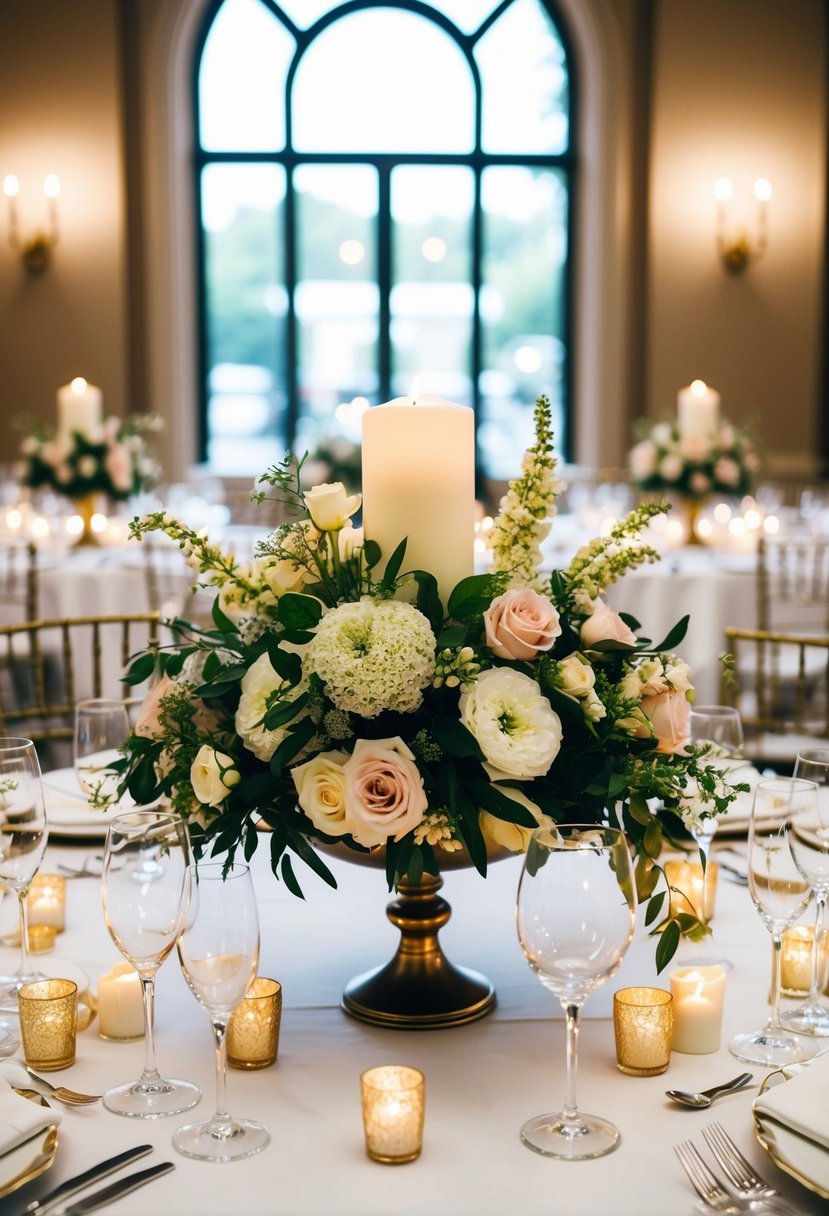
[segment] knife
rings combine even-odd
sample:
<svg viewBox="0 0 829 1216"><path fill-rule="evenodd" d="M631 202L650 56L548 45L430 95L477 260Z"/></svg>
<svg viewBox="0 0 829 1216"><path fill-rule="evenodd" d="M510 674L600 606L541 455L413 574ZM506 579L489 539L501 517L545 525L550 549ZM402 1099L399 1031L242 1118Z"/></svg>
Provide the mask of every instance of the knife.
<svg viewBox="0 0 829 1216"><path fill-rule="evenodd" d="M33 1214L40 1216L59 1201L71 1195L97 1180L106 1177L123 1166L146 1155L152 1151L153 1145L145 1144L128 1150L109 1158L60 1184L41 1198L30 1203L23 1210L20 1216L29 1216Z"/></svg>
<svg viewBox="0 0 829 1216"><path fill-rule="evenodd" d="M108 1186L93 1192L90 1196L60 1208L61 1216L80 1216L112 1202L151 1181L175 1169L174 1162L164 1162L130 1175Z"/></svg>

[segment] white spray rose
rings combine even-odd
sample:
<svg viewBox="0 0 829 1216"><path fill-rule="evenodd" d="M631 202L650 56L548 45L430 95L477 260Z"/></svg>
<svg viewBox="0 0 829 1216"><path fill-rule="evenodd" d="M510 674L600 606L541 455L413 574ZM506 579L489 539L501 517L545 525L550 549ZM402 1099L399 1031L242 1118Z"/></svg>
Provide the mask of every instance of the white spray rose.
<svg viewBox="0 0 829 1216"><path fill-rule="evenodd" d="M241 779L240 774L232 758L205 743L199 750L191 766L190 777L194 792L199 802L211 807L216 807L225 799L232 789Z"/></svg>

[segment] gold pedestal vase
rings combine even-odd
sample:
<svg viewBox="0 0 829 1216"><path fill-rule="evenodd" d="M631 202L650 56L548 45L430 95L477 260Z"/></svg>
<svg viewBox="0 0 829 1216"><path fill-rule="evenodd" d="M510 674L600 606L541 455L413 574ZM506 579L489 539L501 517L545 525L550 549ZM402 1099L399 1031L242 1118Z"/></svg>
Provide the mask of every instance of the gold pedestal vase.
<svg viewBox="0 0 829 1216"><path fill-rule="evenodd" d="M99 541L98 537L92 528L92 516L101 510L100 494L92 492L72 499L73 510L81 519L83 523L83 528L74 541L75 546L86 545L97 545Z"/></svg>
<svg viewBox="0 0 829 1216"><path fill-rule="evenodd" d="M438 893L443 884L442 878L424 873L418 882L402 880L396 884L397 897L387 905L387 917L402 934L396 953L388 963L358 976L349 982L343 994L342 1006L351 1016L370 1024L399 1029L436 1029L464 1024L481 1018L493 1009L496 1002L495 988L484 975L452 964L443 952L438 937L439 930L450 920L451 906Z"/></svg>

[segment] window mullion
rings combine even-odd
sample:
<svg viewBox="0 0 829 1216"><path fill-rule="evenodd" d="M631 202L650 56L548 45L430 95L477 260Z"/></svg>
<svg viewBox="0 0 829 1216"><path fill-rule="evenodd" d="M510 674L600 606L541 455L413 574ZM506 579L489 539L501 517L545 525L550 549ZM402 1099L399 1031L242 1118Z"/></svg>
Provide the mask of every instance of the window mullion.
<svg viewBox="0 0 829 1216"><path fill-rule="evenodd" d="M284 211L285 285L287 304L285 331L285 357L287 398L285 426L286 440L290 450L294 450L299 411L298 368L298 354L297 350L298 330L295 301L297 266L297 226L294 187L294 165L289 163L285 166L286 176L285 205Z"/></svg>
<svg viewBox="0 0 829 1216"><path fill-rule="evenodd" d="M390 200L391 165L378 163L377 253L378 319L378 389L380 401L390 400L392 393L391 324L390 298L393 271L392 260L392 224Z"/></svg>

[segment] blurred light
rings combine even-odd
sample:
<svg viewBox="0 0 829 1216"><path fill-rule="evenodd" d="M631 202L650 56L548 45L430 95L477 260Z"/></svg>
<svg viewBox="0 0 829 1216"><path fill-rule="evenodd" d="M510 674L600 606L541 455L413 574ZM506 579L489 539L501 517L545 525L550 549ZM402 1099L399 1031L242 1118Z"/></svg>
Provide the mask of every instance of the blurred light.
<svg viewBox="0 0 829 1216"><path fill-rule="evenodd" d="M34 539L43 539L49 536L50 528L49 522L44 516L37 516L32 520L31 527L31 534Z"/></svg>
<svg viewBox="0 0 829 1216"><path fill-rule="evenodd" d="M726 177L720 177L714 184L714 194L717 200L721 202L728 202L733 196L734 190L733 183Z"/></svg>
<svg viewBox="0 0 829 1216"><path fill-rule="evenodd" d="M713 513L715 519L718 523L723 525L728 523L732 516L732 508L727 502L718 502L714 508Z"/></svg>
<svg viewBox="0 0 829 1216"><path fill-rule="evenodd" d="M780 525L779 519L774 515L767 515L763 522L763 530L770 534L775 534L779 531Z"/></svg>
<svg viewBox="0 0 829 1216"><path fill-rule="evenodd" d="M61 189L60 178L55 174L48 174L44 180L43 189L46 196L50 198L56 198L60 195Z"/></svg>
<svg viewBox="0 0 829 1216"><path fill-rule="evenodd" d="M434 263L440 262L445 258L447 251L446 243L440 237L428 237L422 242L421 251L425 260Z"/></svg>
<svg viewBox="0 0 829 1216"><path fill-rule="evenodd" d="M767 179L759 178L754 182L754 193L755 197L758 201L765 202L769 201L772 196L772 188L770 183Z"/></svg>
<svg viewBox="0 0 829 1216"><path fill-rule="evenodd" d="M344 423L357 422L365 411L369 408L369 403L368 399L362 396L356 396L349 401L340 403L335 410L335 416L337 420Z"/></svg>
<svg viewBox="0 0 829 1216"><path fill-rule="evenodd" d="M359 264L363 259L365 255L365 249L363 244L359 240L353 239L349 239L342 242L339 248L339 256L341 260L345 265L354 266Z"/></svg>
<svg viewBox="0 0 829 1216"><path fill-rule="evenodd" d="M16 197L19 193L19 180L15 174L7 174L3 180L3 191L7 198Z"/></svg>
<svg viewBox="0 0 829 1216"><path fill-rule="evenodd" d="M536 347L528 346L521 346L515 352L514 360L517 368L520 372L527 374L532 374L536 372L541 368L542 358L540 351Z"/></svg>

